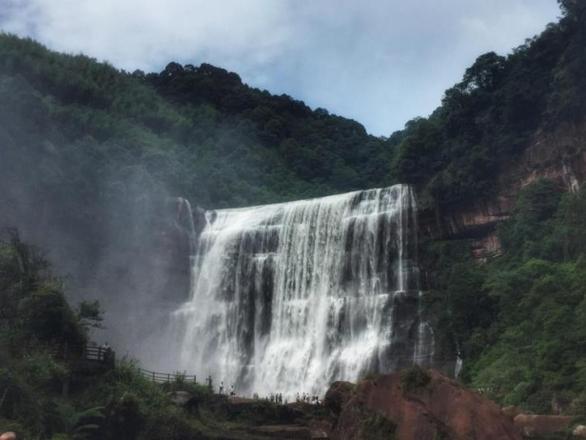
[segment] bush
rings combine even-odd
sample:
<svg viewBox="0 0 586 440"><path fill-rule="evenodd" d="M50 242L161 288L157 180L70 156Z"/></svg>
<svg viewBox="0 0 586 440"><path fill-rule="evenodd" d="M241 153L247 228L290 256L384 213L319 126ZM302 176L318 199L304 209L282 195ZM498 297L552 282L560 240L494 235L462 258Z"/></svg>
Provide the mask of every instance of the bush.
<svg viewBox="0 0 586 440"><path fill-rule="evenodd" d="M385 417L378 414L371 414L363 418L361 424L361 430L360 432L361 438L372 440L391 440L395 439L396 425Z"/></svg>
<svg viewBox="0 0 586 440"><path fill-rule="evenodd" d="M120 398L110 403L107 409L106 429L111 438L116 439L135 440L143 429L146 423L146 415L141 400L135 395L131 393L127 393Z"/></svg>
<svg viewBox="0 0 586 440"><path fill-rule="evenodd" d="M159 411L149 414L148 423L140 437L141 440L196 440L205 438L198 427L189 421L184 412L176 408L170 408L164 411Z"/></svg>
<svg viewBox="0 0 586 440"><path fill-rule="evenodd" d="M418 365L415 365L407 369L404 369L400 374L401 389L405 392L414 392L419 390L427 386L431 382L431 377L427 371L422 368Z"/></svg>

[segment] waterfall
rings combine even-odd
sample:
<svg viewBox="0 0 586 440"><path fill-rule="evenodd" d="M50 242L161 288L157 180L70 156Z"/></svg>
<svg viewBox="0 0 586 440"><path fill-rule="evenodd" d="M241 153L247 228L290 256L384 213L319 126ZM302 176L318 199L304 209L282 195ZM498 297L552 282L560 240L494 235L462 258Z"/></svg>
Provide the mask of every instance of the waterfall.
<svg viewBox="0 0 586 440"><path fill-rule="evenodd" d="M409 186L397 185L387 188L362 191L303 201L236 209L207 211L205 224L197 239L194 256L191 298L173 314L174 334L180 345L180 368L203 375L212 375L217 383L233 384L240 393L281 393L292 398L297 392L322 393L333 380L354 380L369 372L384 372L416 362L426 364L434 357L431 328L422 317L417 260L417 227L415 198Z"/></svg>
<svg viewBox="0 0 586 440"><path fill-rule="evenodd" d="M195 249L196 231L194 221L194 216L192 208L190 202L186 199L178 196L175 200L176 207L175 220L178 225L186 230L189 235L189 241L190 247L193 253Z"/></svg>

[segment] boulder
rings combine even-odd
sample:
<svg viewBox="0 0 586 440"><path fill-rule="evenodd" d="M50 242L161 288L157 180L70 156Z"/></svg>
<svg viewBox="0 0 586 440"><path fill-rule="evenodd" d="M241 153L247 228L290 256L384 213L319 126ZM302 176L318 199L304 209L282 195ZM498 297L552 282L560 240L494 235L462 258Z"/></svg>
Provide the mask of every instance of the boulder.
<svg viewBox="0 0 586 440"><path fill-rule="evenodd" d="M194 396L190 393L186 391L173 391L168 394L170 398L171 402L178 406L183 406L187 404L193 397Z"/></svg>
<svg viewBox="0 0 586 440"><path fill-rule="evenodd" d="M339 415L345 402L349 400L355 388L355 385L348 382L338 381L332 384L328 390L325 396L324 403L325 407L329 409L334 415Z"/></svg>
<svg viewBox="0 0 586 440"><path fill-rule="evenodd" d="M539 415L519 414L514 419L515 426L527 437L539 437L550 434L562 433L568 429L572 423L573 417L569 416L545 415Z"/></svg>
<svg viewBox="0 0 586 440"><path fill-rule="evenodd" d="M13 432L6 432L0 435L0 440L16 440L17 438L15 433Z"/></svg>
<svg viewBox="0 0 586 440"><path fill-rule="evenodd" d="M586 438L586 425L577 425L572 432L574 437L579 438Z"/></svg>
<svg viewBox="0 0 586 440"><path fill-rule="evenodd" d="M502 408L502 413L508 417L512 418L513 419L518 415L524 412L523 411L523 410L516 406L507 406Z"/></svg>
<svg viewBox="0 0 586 440"><path fill-rule="evenodd" d="M335 389L330 391L336 395L344 395L340 413L332 430L331 437L341 440L356 440L370 438L394 438L398 440L433 440L439 438L448 438L452 440L495 440L522 440L521 432L515 427L512 419L504 415L498 405L475 392L466 389L458 383L436 371L427 371L428 380L415 383L408 380L409 374L395 373L361 381L350 394L346 386L340 394L340 385L334 383Z"/></svg>

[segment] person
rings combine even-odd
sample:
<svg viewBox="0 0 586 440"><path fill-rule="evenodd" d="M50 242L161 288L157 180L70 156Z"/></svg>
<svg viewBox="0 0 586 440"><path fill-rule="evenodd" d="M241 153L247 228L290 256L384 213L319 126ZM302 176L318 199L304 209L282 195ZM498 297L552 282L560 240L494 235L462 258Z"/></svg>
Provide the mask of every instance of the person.
<svg viewBox="0 0 586 440"><path fill-rule="evenodd" d="M112 367L114 367L115 362L115 358L114 353L112 349L107 342L104 345L103 361L107 364Z"/></svg>
<svg viewBox="0 0 586 440"><path fill-rule="evenodd" d="M224 384L222 380L219 388L219 394L223 394L224 390Z"/></svg>
<svg viewBox="0 0 586 440"><path fill-rule="evenodd" d="M97 360L101 360L105 361L106 359L106 354L110 349L108 342L106 342L100 347L99 354L99 359Z"/></svg>
<svg viewBox="0 0 586 440"><path fill-rule="evenodd" d="M230 388L230 396L235 396L235 388L233 383Z"/></svg>

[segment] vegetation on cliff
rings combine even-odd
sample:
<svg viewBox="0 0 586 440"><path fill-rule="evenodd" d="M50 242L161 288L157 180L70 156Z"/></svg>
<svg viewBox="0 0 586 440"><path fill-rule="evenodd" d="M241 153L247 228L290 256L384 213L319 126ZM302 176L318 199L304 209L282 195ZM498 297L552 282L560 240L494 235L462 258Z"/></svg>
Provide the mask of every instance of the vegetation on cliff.
<svg viewBox="0 0 586 440"><path fill-rule="evenodd" d="M505 57L492 53L481 55L460 82L446 92L441 106L428 118L415 119L385 140L369 136L360 124L307 106L287 96L276 96L244 85L236 74L205 64L198 67L170 63L162 73L124 72L89 58L53 53L33 41L0 34L0 225L17 225L51 249L76 277L92 277L107 244L114 243L126 267L131 259L122 250L140 250L153 234L162 199L178 194L210 208L280 201L402 182L415 184L423 207L441 210L487 196L500 170L519 157L536 132L583 121L586 114L586 3L578 0L560 0L564 17ZM429 296L443 312L437 329L460 351L466 363L462 378L469 384L487 390L504 403L517 404L538 411L551 411L553 402L571 412L586 411L586 291L586 193L562 194L552 183L542 180L522 192L515 215L498 230L505 254L481 267L470 260L468 242L425 243L436 295ZM0 373L0 415L32 435L74 434L85 425L84 418L100 419L115 433L117 420L136 417L137 433L159 429L176 421L179 430L203 430L196 418L185 421L163 392L142 379L131 366L122 367L103 379L68 400L60 400L62 380L74 366L53 356L54 347L76 354L86 341L85 326L99 315L92 304L75 311L65 302L62 284L50 275L45 261L15 238L0 242L0 338L2 362ZM131 295L133 291L121 285L119 290ZM159 438L173 438L171 433L160 433Z"/></svg>
<svg viewBox="0 0 586 440"><path fill-rule="evenodd" d="M560 2L564 15L558 23L550 24L542 34L528 40L506 57L492 52L480 56L472 66L467 69L461 82L446 91L441 106L428 118L418 118L407 123L405 129L394 134L390 140L398 149L393 159L394 177L399 181L416 185L425 206L446 208L458 204L463 204L490 195L492 186L503 167L514 161L529 144L537 130L552 130L564 123L582 122L586 113L586 80L583 73L586 68L586 11L582 1L564 0Z"/></svg>
<svg viewBox="0 0 586 440"><path fill-rule="evenodd" d="M432 301L439 301L444 312L441 328L455 338L464 361L464 370L461 378L469 385L483 390L504 404L515 405L540 413L562 411L577 414L586 414L586 266L585 262L586 236L586 189L574 194L564 193L550 181L542 180L524 189L520 195L514 215L499 228L498 234L504 248L503 255L482 265L472 261L467 250L467 242L436 243L427 250L435 257L440 271ZM465 252L454 251L460 246Z"/></svg>
<svg viewBox="0 0 586 440"><path fill-rule="evenodd" d="M228 404L226 396L212 394L210 387L186 381L179 375L169 383L153 383L132 362L122 359L114 365L89 360L82 353L88 341L88 329L100 325L101 311L97 303L82 303L76 308L71 307L63 295L67 285L54 275L47 261L37 249L22 242L16 232L4 231L0 237L0 432L15 431L19 439L78 440L117 439L131 440L244 439L252 440L267 437L248 432L263 424L292 423L306 417L306 413L265 401L251 401L236 407ZM187 401L178 403L174 394L177 390L187 395Z"/></svg>

